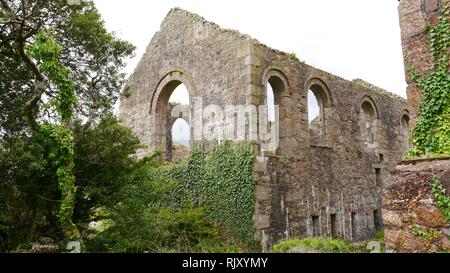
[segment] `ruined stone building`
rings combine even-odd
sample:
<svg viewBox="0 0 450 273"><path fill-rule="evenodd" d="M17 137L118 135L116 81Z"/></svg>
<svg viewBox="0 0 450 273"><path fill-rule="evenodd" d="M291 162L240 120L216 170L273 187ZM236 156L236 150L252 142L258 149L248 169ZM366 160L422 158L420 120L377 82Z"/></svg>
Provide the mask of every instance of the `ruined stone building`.
<svg viewBox="0 0 450 273"><path fill-rule="evenodd" d="M389 177L384 181L382 203L382 214L385 227L384 232L385 247L397 252L427 252L448 251L450 247L450 224L439 209L432 191L432 185L437 178L448 194L450 190L450 158L426 158L400 162L397 166L393 167ZM408 63L426 75L432 63L432 59L429 49L429 36L426 29L429 24L437 24L442 13L443 0L400 0L398 9L400 21L402 44L404 56ZM417 119L418 107L422 91L414 84L409 76L408 67L405 67L405 77L408 84L407 90L408 102L411 118L411 126ZM417 234L417 230L433 233L433 240L425 240Z"/></svg>
<svg viewBox="0 0 450 273"><path fill-rule="evenodd" d="M165 153L166 158L170 160L170 130L173 120L170 116L169 96L180 83L186 85L190 98L201 97L204 104L229 105L263 105L267 103L266 92L268 85L272 87L275 104L279 106L279 147L274 153L261 151L261 142L252 142L258 160L254 171L258 181L256 192L257 199L254 218L257 231L256 235L265 249L278 240L296 236L334 236L352 240L358 240L372 237L377 229L382 227L381 212L381 187L390 170L402 157L407 146L409 114L405 100L361 80L349 81L301 62L292 55L272 49L237 31L223 29L199 16L180 9L172 9L161 25L160 31L155 34L135 71L130 77L126 88L127 94L121 100L120 115L124 122L133 129L147 148L140 151L139 157L158 150ZM310 124L308 117L308 94L309 89L314 93L320 108L318 117ZM190 118L195 110L190 104L189 117L182 116L192 125Z"/></svg>
<svg viewBox="0 0 450 273"><path fill-rule="evenodd" d="M400 21L402 46L403 52L409 64L413 66L423 74L427 74L429 68L432 62L432 58L429 51L428 34L426 30L428 24L436 24L439 20L440 12L443 2L442 0L399 0L399 5L398 9ZM412 124L416 120L417 116L419 101L421 94L421 90L413 83L408 71L408 67L405 67L405 77L408 84L407 90L408 100L408 108L410 112Z"/></svg>

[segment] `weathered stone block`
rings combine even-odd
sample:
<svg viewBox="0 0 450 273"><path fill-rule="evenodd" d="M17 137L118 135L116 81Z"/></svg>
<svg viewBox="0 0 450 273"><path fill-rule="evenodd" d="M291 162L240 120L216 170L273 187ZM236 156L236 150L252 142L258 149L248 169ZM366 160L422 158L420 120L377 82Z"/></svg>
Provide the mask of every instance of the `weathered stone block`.
<svg viewBox="0 0 450 273"><path fill-rule="evenodd" d="M428 13L434 12L438 10L439 6L439 0L425 0L425 11Z"/></svg>
<svg viewBox="0 0 450 273"><path fill-rule="evenodd" d="M383 220L385 226L386 226L402 227L403 225L402 216L397 213L393 211L387 210L382 210Z"/></svg>
<svg viewBox="0 0 450 273"><path fill-rule="evenodd" d="M436 206L431 189L435 176L440 177L444 177L450 169L450 159L437 159L433 160L420 160L404 162L398 165L387 181L387 186L383 191L383 218L385 226L385 241L387 248L400 252L419 252L442 251L448 248L447 230L450 226L445 219L440 211ZM418 229L429 234L435 234L436 238L429 238L422 236L416 232ZM400 224L399 217L400 214L402 218L402 224Z"/></svg>
<svg viewBox="0 0 450 273"><path fill-rule="evenodd" d="M414 209L414 212L416 216L416 223L420 225L426 226L432 228L437 228L444 227L448 224L442 214L436 206L432 205L419 205L418 207Z"/></svg>

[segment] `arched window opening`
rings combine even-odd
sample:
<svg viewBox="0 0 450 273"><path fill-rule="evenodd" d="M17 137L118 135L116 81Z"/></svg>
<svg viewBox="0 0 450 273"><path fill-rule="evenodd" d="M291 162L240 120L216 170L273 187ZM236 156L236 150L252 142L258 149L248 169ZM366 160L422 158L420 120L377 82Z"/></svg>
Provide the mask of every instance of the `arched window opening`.
<svg viewBox="0 0 450 273"><path fill-rule="evenodd" d="M364 101L361 106L362 120L363 130L363 134L365 138L365 142L368 144L372 144L376 142L376 123L377 115L376 110L371 102L367 101Z"/></svg>
<svg viewBox="0 0 450 273"><path fill-rule="evenodd" d="M311 142L312 145L326 146L328 145L327 136L326 119L327 112L327 108L330 104L329 95L327 91L322 85L317 83L313 83L309 88L307 98L307 109L309 126L309 130Z"/></svg>
<svg viewBox="0 0 450 273"><path fill-rule="evenodd" d="M266 95L267 101L267 108L268 114L267 112L268 121L270 122L274 122L275 120L275 103L274 92L272 87L270 83L268 84L267 85Z"/></svg>
<svg viewBox="0 0 450 273"><path fill-rule="evenodd" d="M286 130L285 125L287 111L281 111L281 109L286 109L287 91L287 82L282 74L276 70L271 70L264 76L265 94L264 103L267 107L267 128L264 129L260 128L260 134L267 134L262 138L261 149L264 152L277 153L282 146L282 136L278 135L280 131Z"/></svg>
<svg viewBox="0 0 450 273"><path fill-rule="evenodd" d="M401 133L404 139L405 140L407 141L408 140L409 132L409 123L410 119L408 115L406 114L404 114L401 119Z"/></svg>
<svg viewBox="0 0 450 273"><path fill-rule="evenodd" d="M314 94L311 90L308 90L308 119L310 126L313 122L317 122L319 117L320 111L320 107L318 102Z"/></svg>
<svg viewBox="0 0 450 273"><path fill-rule="evenodd" d="M189 105L189 94L185 85L184 84L180 84L179 86L175 88L175 89L172 93L169 98L169 103L172 104Z"/></svg>
<svg viewBox="0 0 450 273"><path fill-rule="evenodd" d="M409 124L410 120L409 115L405 113L402 117L400 121L400 138L404 149L407 150L409 147L409 137L410 129Z"/></svg>
<svg viewBox="0 0 450 273"><path fill-rule="evenodd" d="M182 118L177 118L173 124L171 129L172 151L172 162L179 163L185 160L189 157L190 143L191 136L190 135L190 127L187 121Z"/></svg>
<svg viewBox="0 0 450 273"><path fill-rule="evenodd" d="M160 93L157 99L155 113L155 142L158 144L156 150L163 152L163 159L167 161L180 160L184 159L183 155L188 154L190 143L190 132L191 130L189 125L190 121L190 104L188 91L185 85L181 82L177 80L172 80L165 84Z"/></svg>
<svg viewBox="0 0 450 273"><path fill-rule="evenodd" d="M281 97L284 93L286 89L285 84L281 78L279 76L273 75L274 76L270 76L267 82L267 88L266 90L268 94L271 93L267 97L266 101L267 105L272 105L273 112L274 112L274 105L280 105L281 101ZM272 116L273 118L275 117L274 113ZM272 98L269 97L271 96Z"/></svg>

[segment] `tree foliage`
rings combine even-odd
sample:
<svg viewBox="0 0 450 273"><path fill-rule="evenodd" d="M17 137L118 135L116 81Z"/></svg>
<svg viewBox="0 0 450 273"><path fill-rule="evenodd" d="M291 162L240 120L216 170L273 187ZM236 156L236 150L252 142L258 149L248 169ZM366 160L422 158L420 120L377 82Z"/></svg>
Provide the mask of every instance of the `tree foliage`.
<svg viewBox="0 0 450 273"><path fill-rule="evenodd" d="M88 124L109 112L117 99L124 80L124 75L121 71L125 64L126 59L132 55L134 47L127 42L119 39L105 29L104 23L95 7L93 1L81 1L80 5L68 5L66 0L0 0L0 69L5 72L0 75L0 104L2 108L2 114L0 118L0 131L3 136L7 135L11 132L23 132L29 130L28 124L33 124L37 118L50 117L55 114L47 110L40 111L39 106L44 103L46 98L55 98L57 91L56 86L48 82L39 70L34 59L26 53L26 47L35 41L39 32L51 30L54 34L55 42L60 45L60 63L70 70L70 79L74 84L74 91L78 102L74 108L75 116L89 120Z"/></svg>
<svg viewBox="0 0 450 273"><path fill-rule="evenodd" d="M16 249L21 243L38 241L40 237L51 237L58 241L64 238L58 220L58 214L61 202L61 195L58 185L57 170L58 166L52 155L59 151L54 149L51 138L41 134L34 134L30 136L20 136L10 137L0 145L0 175L1 179L0 204L0 251L10 251ZM74 164L73 173L76 178L77 193L75 201L73 220L83 232L91 220L92 208L102 207L106 209L115 207L120 197L118 193L122 187L128 183L136 163L131 157L140 146L137 137L133 135L130 129L120 124L115 116L109 115L85 129L80 123L74 124Z"/></svg>
<svg viewBox="0 0 450 273"><path fill-rule="evenodd" d="M2 175L0 198L0 238L1 248L5 250L16 248L19 242L33 240L47 233L57 237L64 234L67 239L80 239L80 234L73 218L76 199L81 205L87 199L76 196L77 191L85 193L90 191L76 182L77 162L84 154L77 154L77 139L87 140L85 133L95 132L105 124L122 137L104 145L119 147L123 143L136 143L136 138L118 124L117 120L104 116L110 112L122 85L125 76L120 72L127 57L131 56L134 46L117 38L107 31L92 1L82 1L80 5L70 6L64 0L0 0L0 67L4 72L0 77L2 115L0 119L0 171ZM78 211L78 219L86 219L89 211ZM93 173L84 174L84 181L89 181ZM103 163L108 163L116 159L106 158ZM130 145L134 153L136 145ZM24 204L17 200L28 200ZM95 155L95 149L89 153ZM121 171L127 171L124 165ZM121 157L132 155L128 153Z"/></svg>

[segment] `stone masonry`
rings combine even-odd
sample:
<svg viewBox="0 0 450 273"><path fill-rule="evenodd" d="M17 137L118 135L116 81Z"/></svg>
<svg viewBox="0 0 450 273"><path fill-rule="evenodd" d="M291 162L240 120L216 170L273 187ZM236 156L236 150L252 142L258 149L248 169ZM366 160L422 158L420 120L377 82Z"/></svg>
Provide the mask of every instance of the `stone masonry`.
<svg viewBox="0 0 450 273"><path fill-rule="evenodd" d="M399 0L399 13L401 32L402 47L405 58L405 77L408 84L407 90L408 100L408 107L411 117L411 127L417 118L419 99L421 95L421 90L413 84L409 76L407 64L412 65L422 73L427 73L432 60L428 46L428 35L426 30L427 24L437 24L440 13L440 9L442 5L442 0Z"/></svg>
<svg viewBox="0 0 450 273"><path fill-rule="evenodd" d="M266 88L270 84L274 92L275 104L279 106L279 147L274 153L262 152L260 140L252 142L258 160L254 172L258 180L256 195L257 199L254 218L257 231L255 237L261 241L263 250L267 250L276 241L296 236L333 236L355 241L371 238L377 229L382 228L381 207L381 193L383 183L396 163L400 161L407 147L407 137L409 116L405 100L361 80L349 81L312 67L287 54L270 48L249 37L236 31L223 29L195 14L177 8L171 10L148 46L147 50L127 84L128 95L121 100L120 115L125 124L131 127L147 147L139 152L138 157L160 150L169 160L170 138L167 128L171 127L168 99L175 88L182 83L186 86L191 98L201 97L204 105L266 105ZM307 96L308 90L312 90L320 105L320 116L310 125L308 121ZM190 105L188 117L199 110ZM188 118L191 129L195 121Z"/></svg>
<svg viewBox="0 0 450 273"><path fill-rule="evenodd" d="M397 252L431 252L450 250L450 242L448 239L450 235L450 225L436 206L431 192L433 180L438 179L449 193L450 191L450 159L437 159L433 160L427 160L407 161L397 165L391 177L386 183L384 190L383 201L383 218L385 226L385 243L388 248ZM420 231L433 235L428 237L420 234Z"/></svg>
<svg viewBox="0 0 450 273"><path fill-rule="evenodd" d="M383 205L382 214L385 227L385 238L386 248L399 252L437 252L450 250L450 243L448 239L450 235L450 227L436 205L431 190L434 179L438 179L450 193L450 159L440 159L430 159L406 161L399 163L386 181L383 191ZM422 73L427 73L431 63L431 59L428 47L428 35L426 31L427 24L437 24L443 0L401 0L399 4L399 10L404 58ZM417 120L418 106L422 91L412 83L406 68L408 103L413 123Z"/></svg>

